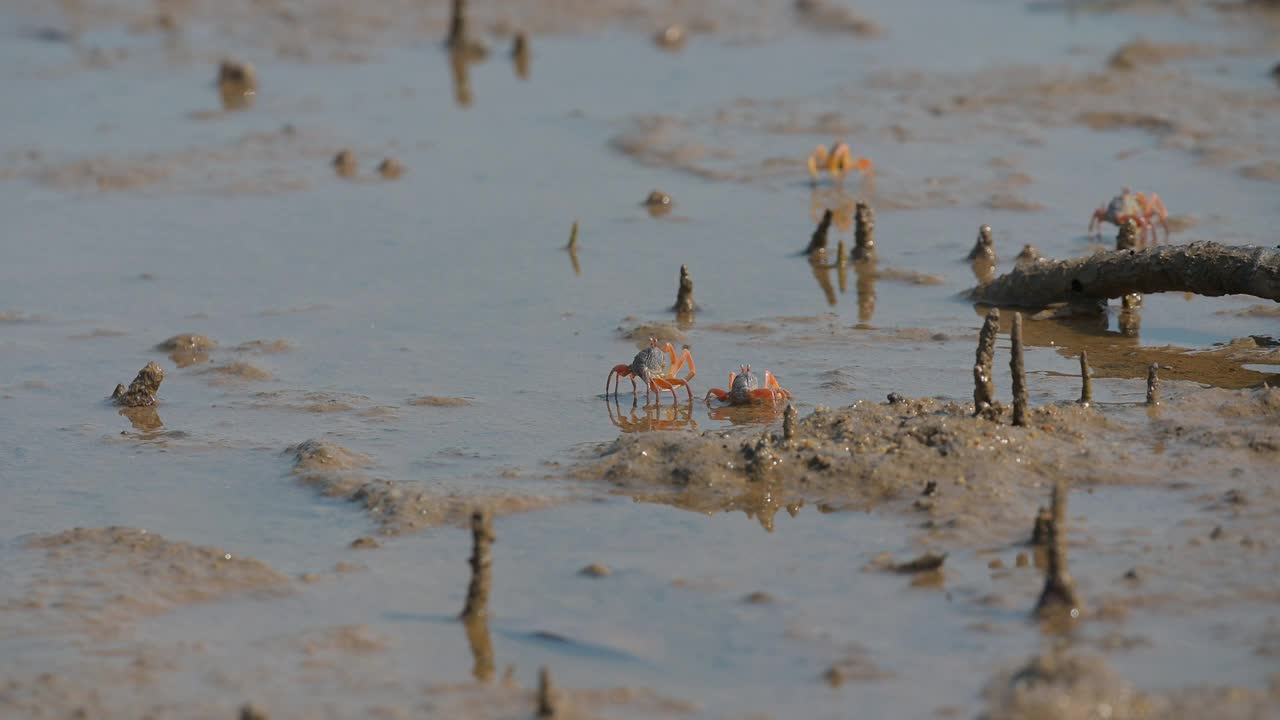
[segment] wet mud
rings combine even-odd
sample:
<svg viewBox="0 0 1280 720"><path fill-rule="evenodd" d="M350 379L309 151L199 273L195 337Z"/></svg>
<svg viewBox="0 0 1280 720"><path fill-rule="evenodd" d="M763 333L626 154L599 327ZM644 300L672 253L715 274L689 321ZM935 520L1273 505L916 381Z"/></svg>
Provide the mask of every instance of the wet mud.
<svg viewBox="0 0 1280 720"><path fill-rule="evenodd" d="M22 158L0 165L0 180L23 181L61 191L138 192L156 194L193 192L217 196L252 196L299 192L312 187L317 178L311 167L312 161L331 155L336 141L322 133L305 131L286 124L275 131L249 132L221 145L121 156L66 157L64 153L34 149Z"/></svg>
<svg viewBox="0 0 1280 720"><path fill-rule="evenodd" d="M24 545L31 552L42 552L46 559L41 572L30 579L26 586L4 598L0 623L12 632L47 632L50 628L102 638L119 636L134 620L171 612L180 607L250 594L276 595L291 591L288 578L260 561L213 548L168 539L140 528L82 528L27 538Z"/></svg>
<svg viewBox="0 0 1280 720"><path fill-rule="evenodd" d="M975 417L973 405L928 399L903 399L882 403L862 402L846 408L820 409L799 420L790 440L771 430L626 434L601 448L569 473L581 481L598 482L642 500L703 512L742 512L770 527L778 510L790 511L805 504L864 510L882 507L918 516L922 543L968 547L1003 541L1024 531L1045 488L1061 481L1073 486L1161 484L1172 472L1189 473L1192 467L1220 481L1251 477L1258 483L1280 446L1280 431L1261 419L1280 417L1280 390L1265 388L1253 391L1207 391L1167 401L1156 424L1135 422L1133 409L1054 405L1030 408L1025 428L1014 427L1011 411L1000 407L986 417ZM1242 465L1225 474L1216 461L1198 462L1195 456L1206 447L1237 457ZM921 478L938 478L936 498L918 499L925 486Z"/></svg>
<svg viewBox="0 0 1280 720"><path fill-rule="evenodd" d="M160 386L164 379L164 371L158 364L151 362L142 368L127 388L123 385L117 385L111 396L111 400L116 404L128 408L135 409L155 405L158 399L157 395Z"/></svg>
<svg viewBox="0 0 1280 720"><path fill-rule="evenodd" d="M1259 189L1277 180L1274 3L1162 4L942 6L920 27L909 3L574 0L183 3L17 3L1 12L19 30L0 42L7 79L24 95L0 172L14 211L1 315L1 481L15 542L0 544L0 717L836 717L855 703L868 716L1027 718L1270 717L1280 705L1275 572L1280 362L1270 306L1245 297L1152 296L1111 307L1053 307L1022 318L1021 427L1005 402L1012 311L993 321L972 379L967 363L985 307L964 301L973 226L990 222L969 260L983 285L1005 271L1108 250L1081 236L1090 210L1127 183L1170 200L1174 245L1205 239L1270 246L1273 209ZM744 408L599 400L599 377L654 339L696 347L705 373L753 360L780 372L796 406ZM160 374L144 372L103 411L103 368L135 368L148 358L135 339L198 318L212 336L267 338L220 346L206 335L180 334L152 348L177 366L157 407ZM1051 565L1064 575L1068 548L1081 620L1065 630L1032 621ZM486 538L483 623L456 621L466 586L465 529L480 510ZM875 162L875 173L805 175L805 152L836 137ZM826 226L811 263L795 256L820 220ZM571 277L556 251L571 218ZM1002 34L969 36L967 17ZM83 113L53 112L74 96Z"/></svg>
<svg viewBox="0 0 1280 720"><path fill-rule="evenodd" d="M324 440L312 439L287 450L294 460L293 475L298 481L326 496L351 502L362 508L386 535L399 535L441 525L461 526L467 524L475 511L482 510L496 516L533 511L564 502L564 498L517 493L437 492L416 483L372 478L365 473L374 463L372 458Z"/></svg>
<svg viewBox="0 0 1280 720"><path fill-rule="evenodd" d="M169 358L180 368L207 362L209 358L209 351L218 347L217 341L202 335L185 333L173 336L157 344L154 349L167 354Z"/></svg>
<svg viewBox="0 0 1280 720"><path fill-rule="evenodd" d="M980 717L984 720L1029 720L1033 718L1068 720L1098 717L1141 719L1148 718L1192 718L1210 716L1229 718L1262 718L1271 715L1279 698L1275 691L1263 691L1238 687L1202 687L1166 692L1143 692L1134 687L1112 668L1104 657L1063 650L1051 650L1030 659L1027 663L993 679L984 693L989 706Z"/></svg>

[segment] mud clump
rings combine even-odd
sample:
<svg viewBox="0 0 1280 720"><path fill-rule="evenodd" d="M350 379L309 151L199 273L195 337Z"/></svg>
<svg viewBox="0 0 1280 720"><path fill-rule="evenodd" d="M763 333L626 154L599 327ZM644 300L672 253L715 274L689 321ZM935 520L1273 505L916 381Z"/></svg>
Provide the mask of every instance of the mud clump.
<svg viewBox="0 0 1280 720"><path fill-rule="evenodd" d="M730 149L709 147L693 138L687 123L668 116L658 115L646 115L634 119L631 128L612 138L610 142L611 148L643 165L675 170L713 181L743 180L751 176L721 168L716 161L724 161L736 156ZM659 216L669 213L672 205L649 205L650 215Z"/></svg>
<svg viewBox="0 0 1280 720"><path fill-rule="evenodd" d="M456 397L427 395L425 396L415 396L410 398L405 401L409 406L430 407L465 407L473 404L470 399L462 397Z"/></svg>
<svg viewBox="0 0 1280 720"><path fill-rule="evenodd" d="M403 176L406 170L404 165L396 159L391 157L387 157L378 165L376 169L379 175L385 180L396 180Z"/></svg>
<svg viewBox="0 0 1280 720"><path fill-rule="evenodd" d="M359 505L380 525L384 534L396 535L441 525L461 526L466 524L477 507L497 516L540 509L556 504L557 498L503 493L473 494L454 493L446 494L432 492L417 484L370 478L362 471L374 465L372 458L324 440L313 439L287 449L294 459L293 474L299 481L329 497L340 498Z"/></svg>
<svg viewBox="0 0 1280 720"><path fill-rule="evenodd" d="M1072 462L1079 436L1102 432L1100 419L1075 406L1043 408L1030 413L1033 433L971 417L973 405L901 397L896 404L859 403L843 409L818 411L794 422L791 441L770 432L658 433L630 434L600 448L598 456L574 469L570 476L584 480L604 480L641 499L700 511L741 510L770 524L773 513L791 503L810 500L864 509L917 495L920 477L968 477L972 492L939 496L932 509L938 530L986 535L997 530L1017 493L1012 490L1039 478L1044 481L1064 473L1083 476L1088 469ZM988 497L992 502L977 502L977 496ZM980 491L972 484L983 479Z"/></svg>
<svg viewBox="0 0 1280 720"><path fill-rule="evenodd" d="M1103 717L1119 720L1145 720L1159 718L1263 718L1273 713L1275 700L1265 692L1243 688L1221 687L1201 687L1157 693L1146 693L1137 689L1112 669L1104 658L1056 650L1035 657L1023 665L1000 674L988 684L983 693L987 706L981 720L1080 720Z"/></svg>
<svg viewBox="0 0 1280 720"><path fill-rule="evenodd" d="M1108 59L1108 66L1115 70L1134 70L1145 66L1158 65L1170 61L1193 57L1204 53L1205 49L1195 45L1188 44L1156 43L1139 37L1118 48Z"/></svg>
<svg viewBox="0 0 1280 720"><path fill-rule="evenodd" d="M373 463L369 456L354 452L335 444L313 439L302 443L290 449L294 456L295 464L294 473L304 475L313 473L338 472L367 467Z"/></svg>
<svg viewBox="0 0 1280 720"><path fill-rule="evenodd" d="M1242 167L1239 172L1244 177L1249 179L1274 182L1280 182L1280 161L1266 161Z"/></svg>
<svg viewBox="0 0 1280 720"><path fill-rule="evenodd" d="M997 260L994 245L991 226L985 224L979 227L979 233L974 245L966 259L971 262L984 261L994 264Z"/></svg>
<svg viewBox="0 0 1280 720"><path fill-rule="evenodd" d="M158 390L164 378L164 371L156 362L150 362L139 371L127 389L124 385L117 385L111 397L115 404L128 408L136 408L156 405Z"/></svg>
<svg viewBox="0 0 1280 720"><path fill-rule="evenodd" d="M932 544L1025 541L1028 519L1044 499L1038 489L1064 480L1077 486L1158 484L1171 474L1201 473L1205 479L1223 476L1226 461L1209 459L1199 448L1213 447L1224 453L1237 452L1246 475L1257 475L1258 457L1280 457L1280 427L1258 418L1280 418L1280 388L1249 391L1204 391L1169 400L1157 421L1148 421L1142 408L1126 406L1101 409L1073 403L1026 409L1026 427L1011 427L1010 409L1000 408L989 417L973 417L974 404L897 396L894 403L859 402L841 409L821 409L795 422L789 443L777 431L740 428L703 433L671 432L629 433L599 448L567 473L572 479L608 483L636 499L702 512L741 511L770 527L774 513L798 502L826 503L851 510L884 506L927 516L921 527ZM915 508L921 478L955 478L943 484L923 508Z"/></svg>
<svg viewBox="0 0 1280 720"><path fill-rule="evenodd" d="M839 688L848 683L869 683L888 679L893 677L893 673L884 670L871 659L865 649L855 646L847 650L842 657L831 665L822 675L822 679L832 688Z"/></svg>
<svg viewBox="0 0 1280 720"><path fill-rule="evenodd" d="M684 27L678 24L672 24L656 32L653 38L655 45L664 50L673 51L678 51L684 47L688 34Z"/></svg>
<svg viewBox="0 0 1280 720"><path fill-rule="evenodd" d="M246 593L288 590L289 579L256 559L235 556L224 550L176 541L136 528L108 527L104 528L78 528L54 534L36 536L26 541L26 548L46 551L52 572L33 583L27 609L55 615L55 619L96 636L114 636L130 619L166 613L177 607Z"/></svg>
<svg viewBox="0 0 1280 720"><path fill-rule="evenodd" d="M168 354L168 356L179 368L183 368L208 361L208 352L218 347L218 342L206 336L195 334L185 333L173 336L157 344L154 349Z"/></svg>
<svg viewBox="0 0 1280 720"><path fill-rule="evenodd" d="M892 573L906 575L913 575L941 571L947 557L947 553L926 553L911 560L899 563L894 561L891 555L886 555L876 558L872 563L871 568Z"/></svg>
<svg viewBox="0 0 1280 720"><path fill-rule="evenodd" d="M251 352L261 354L277 354L290 352L293 348L289 342L283 339L278 339L274 340L259 340L247 341L234 347L235 352Z"/></svg>
<svg viewBox="0 0 1280 720"><path fill-rule="evenodd" d="M612 570L607 566L600 563L592 563L582 568L578 574L585 577L596 578L608 577L612 574Z"/></svg>
<svg viewBox="0 0 1280 720"><path fill-rule="evenodd" d="M650 338L658 339L659 343L687 344L688 336L675 325L667 323L658 323L656 324L641 324L628 329L619 326L618 331L627 339L636 343L638 348L648 346Z"/></svg>
<svg viewBox="0 0 1280 720"><path fill-rule="evenodd" d="M1023 248L1015 258L1015 266L1020 266L1033 265L1041 259L1042 255L1038 249L1033 244L1025 244Z"/></svg>
<svg viewBox="0 0 1280 720"><path fill-rule="evenodd" d="M334 155L330 163L336 174L340 177L348 179L357 177L359 169L359 163L354 153L344 148Z"/></svg>
<svg viewBox="0 0 1280 720"><path fill-rule="evenodd" d="M673 208L673 201L671 196L660 190L654 189L646 198L642 204L647 210L651 216L656 218L665 216L669 214Z"/></svg>
<svg viewBox="0 0 1280 720"><path fill-rule="evenodd" d="M258 81L256 71L251 64L230 59L225 59L220 63L217 78L217 83L222 104L226 110L238 110L247 108L251 105L256 95L258 87Z"/></svg>
<svg viewBox="0 0 1280 720"><path fill-rule="evenodd" d="M205 369L198 374L211 375L215 382L256 381L265 380L271 378L271 373L250 363L242 362L234 362Z"/></svg>
<svg viewBox="0 0 1280 720"><path fill-rule="evenodd" d="M884 31L880 25L844 6L830 3L825 0L796 0L794 6L797 16L801 22L815 31L837 33L845 33L868 38L880 37Z"/></svg>

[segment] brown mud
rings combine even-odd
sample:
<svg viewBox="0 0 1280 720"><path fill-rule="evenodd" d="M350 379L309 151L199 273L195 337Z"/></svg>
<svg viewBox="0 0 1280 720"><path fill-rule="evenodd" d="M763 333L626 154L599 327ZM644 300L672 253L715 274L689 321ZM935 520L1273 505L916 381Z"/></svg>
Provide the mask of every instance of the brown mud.
<svg viewBox="0 0 1280 720"><path fill-rule="evenodd" d="M324 440L312 439L287 450L294 458L293 475L302 483L329 497L338 498L357 504L375 521L385 535L399 535L441 525L462 526L469 522L474 512L482 509L494 516L532 511L564 502L564 498L532 495L515 492L493 493L442 493L424 489L419 484L371 478L363 472L373 466L373 458Z"/></svg>
<svg viewBox="0 0 1280 720"><path fill-rule="evenodd" d="M1011 427L1007 409L994 421L974 416L973 405L927 399L903 399L896 403L861 402L843 409L819 409L797 423L794 439L759 430L628 434L600 448L571 471L572 478L603 483L636 498L702 512L742 511L768 527L777 511L809 503L863 511L883 506L920 517L923 543L971 547L1005 540L1025 528L1046 488L1061 480L1076 488L1103 485L1159 485L1174 472L1216 474L1219 461L1199 460L1199 450L1211 446L1240 464L1240 482L1260 482L1266 465L1280 458L1280 432L1273 421L1280 417L1280 390L1267 388L1253 391L1207 391L1167 402L1156 424L1136 423L1122 410L1053 405L1030 409L1026 428ZM923 478L939 478L939 497L917 502Z"/></svg>
<svg viewBox="0 0 1280 720"><path fill-rule="evenodd" d="M1073 359L1090 354L1103 398L1158 363L1163 403L1049 404L1030 411L1025 429L997 404L975 418L973 405L895 396L799 417L794 409L704 409L701 404L609 415L624 435L561 473L570 444L614 435L601 412L594 428L565 393L599 410L594 373L575 362L550 372L535 359L484 366L503 338L556 337L540 320L512 311L482 341L415 309L467 294L441 280L396 274L396 266L429 267L411 250L451 235L448 217L430 203L453 205L487 227L506 227L549 151L581 176L560 178L574 205L551 213L595 227L584 253L662 250L661 272L647 287L610 274L598 254L584 279L610 288L605 320L582 309L602 296L559 287L542 304L505 301L574 326L561 348L601 373L652 338L699 344L718 376L729 355L765 356L797 384L801 409L841 394L843 403L883 375L905 392L931 382L918 368L898 373L893 353L936 356L947 343L970 340L969 307L935 300L962 288L930 255L960 257L971 229L998 212L1006 256L1031 240L1053 253L1082 206L1043 154L1055 130L1146 133L1151 146L1117 152L1128 182L1170 175L1162 162L1181 153L1240 186L1278 180L1273 97L1245 88L1235 58L1277 45L1216 46L1209 42L1117 41L1079 47L1070 66L988 64L916 71L891 59L915 28L864 18L845 0L662 2L647 0L469 2L467 48L516 43L516 81L510 68L436 56L449 25L450 0L376 0L355 6L325 0L60 4L54 13L33 0L6 8L41 24L21 32L10 68L41 91L76 91L76 98L191 70L203 100L165 92L135 107L197 129L193 147L117 143L132 117L120 103L95 105L121 118L74 130L66 151L50 140L0 155L0 182L65 202L68 217L138 204L139 230L163 236L156 246L117 241L110 255L148 262L148 288L177 301L168 321L210 319L211 333L287 338L228 346L233 353L267 354L276 383L298 384L259 392L271 374L234 357L194 372L212 382L184 386L152 406L69 420L57 398L101 395L68 385L59 373L78 372L39 331L48 318L0 311L4 367L49 375L2 387L13 406L0 466L19 523L29 510L45 523L13 557L37 566L0 596L6 676L0 681L0 717L527 718L836 715L853 700L869 715L964 715L975 699L974 673L1025 655L1018 625L1033 610L1044 553L1025 545L1050 486L1070 481L1072 562L1096 625L991 681L984 717L1268 717L1280 705L1280 678L1196 681L1207 670L1176 643L1199 643L1187 625L1214 623L1211 645L1245 648L1266 663L1280 653L1275 621L1235 611L1275 604L1279 362L1270 327L1167 329L1149 299L1147 319L1161 340L1140 339L1143 310L1123 309L1118 332L1104 313L1024 319L1022 341ZM832 227L848 236L857 207L877 207L884 260L811 268L829 306L845 291L850 269L859 321L788 294L813 295L805 266L797 289L783 257L810 229L801 155L784 145L845 137L877 161L877 176L812 189L809 212L832 211ZM465 678L463 630L452 623L462 589L446 565L465 566L458 533L478 507L498 517L582 500L600 503L495 548L496 659L512 665L493 683L495 656L486 626L487 677ZM595 524L632 500L710 513L742 512L773 531L748 548L805 550L768 566L734 547L717 557L719 520L649 508L638 531ZM204 510L217 518L189 532L239 541L270 563L121 527L43 535L85 506L133 525L162 517L166 535ZM620 111L563 94L564 82L545 84L584 48L618 50L592 95L619 100L610 87L633 66L655 87L630 82ZM214 272L212 286L195 277L207 255L248 228L296 217L305 242L265 229L249 254L264 261L247 287ZM551 144L539 155L521 151L561 132L493 124L482 86L500 69L511 102L572 130L564 135L593 137L596 153ZM120 324L133 336L146 336L127 313L139 299L90 282L57 318L82 329ZM967 645L965 663L983 666L945 684L946 667L900 637L861 642L892 606L891 619L933 635L927 651ZM747 89L700 98L701 61L774 70L772 39L796 61ZM409 98L452 72L480 138L445 115L424 123ZM697 272L706 321L665 322L671 270L686 260ZM1216 227L1231 213L1229 190L1182 197L1174 233ZM1128 491L1161 493L1168 516L1148 512L1117 528L1087 511ZM850 541L818 573L798 576L810 548L787 534L808 522ZM647 237L627 238L627 223L642 218L635 201L654 186L674 190L682 223L644 221ZM837 525L873 508L862 520L908 531L919 545L877 555L891 573L856 573L883 543L874 526ZM209 362L215 343L188 334L159 349L181 368ZM190 229L193 258L164 262L172 237L165 231L178 213L204 224ZM794 228L745 224L756 204L795 206ZM369 294L415 308L413 316L361 300L349 278L377 277L385 288ZM921 231L914 210L967 208L979 213ZM490 454L449 478L430 464L442 452ZM79 333L106 356L138 350L111 338L125 331ZM768 280L735 269L739 251L768 235L765 254L750 256ZM1222 323L1267 320L1270 306L1223 307ZM18 253L9 279L62 272ZM533 457L551 453L543 468L558 483L520 486ZM533 668L555 670L555 703L540 703ZM331 224L333 197L313 198L333 189L351 203L351 225ZM1030 370L1031 401L1041 405L1056 372ZM230 203L234 232L190 196ZM788 652L798 676L768 675L767 656ZM462 163L416 151L478 144ZM627 643L634 619L654 616L651 641ZM1249 238L1262 206L1217 236ZM777 682L786 705L768 705L750 686ZM944 168L927 145L974 152ZM674 596L697 595L708 616L683 615ZM1163 17L1169 6L1146 2L1107 6ZM536 279L540 268L518 248L502 248ZM529 37L538 37L540 77L529 78ZM59 235L58 222L29 229L35 243ZM1221 61L1222 84L1189 66ZM622 29L637 37L546 37ZM823 617L824 604L858 609L856 617ZM401 141L378 141L364 132L388 125ZM650 212L667 218L673 203L663 192ZM630 542L576 550L584 538ZM1172 645L1161 645L1161 623L1177 624ZM238 213L265 200L299 205ZM995 384L1008 385L1003 356L994 365ZM752 564L769 574L724 578ZM818 589L827 574L859 577ZM926 618L904 609L934 599ZM66 633L67 648L51 647L46 636ZM870 595L864 589L901 586L898 594ZM321 258L324 272L310 275L306 258ZM396 366L395 353L430 366ZM329 165L343 147L351 167ZM392 296L395 286L415 288L413 298ZM900 282L881 287L876 315L876 280Z"/></svg>
<svg viewBox="0 0 1280 720"><path fill-rule="evenodd" d="M208 376L211 382L216 384L236 382L261 381L271 378L270 372L247 362L234 362L221 365L213 366L200 370L200 374Z"/></svg>
<svg viewBox="0 0 1280 720"><path fill-rule="evenodd" d="M25 547L45 552L46 566L17 594L4 597L0 624L19 632L32 632L37 628L83 633L96 638L113 637L125 631L131 621L170 612L183 606L248 594L289 592L289 579L258 560L237 556L223 550L167 539L140 528L82 528L28 538Z"/></svg>
<svg viewBox="0 0 1280 720"><path fill-rule="evenodd" d="M1269 692L1237 687L1199 687L1155 693L1140 691L1118 674L1103 657L1064 650L1052 649L994 678L983 693L988 704L981 720L1079 720L1102 717L1118 720L1142 720L1160 718L1175 720L1210 717L1252 720L1270 716L1280 698L1280 684Z"/></svg>
<svg viewBox="0 0 1280 720"><path fill-rule="evenodd" d="M310 188L319 179L313 168L315 161L332 156L336 140L322 133L301 130L287 124L275 131L245 133L221 145L118 156L114 155L68 158L58 153L34 150L18 159L0 165L0 180L23 180L62 191L145 192L152 194L195 192L219 196L254 196L298 192Z"/></svg>
<svg viewBox="0 0 1280 720"><path fill-rule="evenodd" d="M427 395L425 396L415 396L410 398L405 401L407 405L414 406L439 407L464 407L474 404L470 398Z"/></svg>
<svg viewBox="0 0 1280 720"><path fill-rule="evenodd" d="M202 335L185 333L173 336L157 344L154 349L165 353L179 368L183 368L208 361L210 351L218 347L217 341Z"/></svg>
<svg viewBox="0 0 1280 720"><path fill-rule="evenodd" d="M164 371L159 365L153 362L148 362L139 372L127 388L123 385L118 384L111 396L113 402L126 408L139 408L156 405L158 390L164 379Z"/></svg>

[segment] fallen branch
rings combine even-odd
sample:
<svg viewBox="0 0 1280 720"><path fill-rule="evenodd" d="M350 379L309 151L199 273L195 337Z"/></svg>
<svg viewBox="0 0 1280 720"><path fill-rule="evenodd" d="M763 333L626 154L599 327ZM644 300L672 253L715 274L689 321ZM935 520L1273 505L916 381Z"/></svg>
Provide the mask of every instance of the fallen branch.
<svg viewBox="0 0 1280 720"><path fill-rule="evenodd" d="M970 300L994 305L1039 308L1056 303L1116 298L1131 293L1187 292L1208 296L1245 294L1280 302L1280 251L1256 246L1228 246L1208 241L1181 245L1097 253L1087 258L1029 263L970 291Z"/></svg>

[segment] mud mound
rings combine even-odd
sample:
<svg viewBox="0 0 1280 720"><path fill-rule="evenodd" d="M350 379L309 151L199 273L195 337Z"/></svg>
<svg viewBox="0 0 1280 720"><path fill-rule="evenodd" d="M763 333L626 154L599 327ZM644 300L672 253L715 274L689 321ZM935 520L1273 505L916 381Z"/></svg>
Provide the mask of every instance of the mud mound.
<svg viewBox="0 0 1280 720"><path fill-rule="evenodd" d="M1196 688L1164 694L1149 694L1137 690L1113 670L1103 658L1062 653L1048 653L1034 658L1023 666L997 677L983 693L989 705L982 720L1071 720L1104 717L1114 720L1171 719L1210 717L1240 719L1270 717L1277 699L1263 692L1242 688Z"/></svg>
<svg viewBox="0 0 1280 720"><path fill-rule="evenodd" d="M289 583L287 577L255 559L236 556L220 549L172 541L140 529L121 527L79 528L50 535L33 536L25 543L28 548L47 551L47 568L30 583L25 597L3 604L4 611L20 609L50 614L50 624L101 636L116 635L125 623L135 618L162 614L180 606L265 590L285 591Z"/></svg>
<svg viewBox="0 0 1280 720"><path fill-rule="evenodd" d="M972 405L931 399L901 399L879 404L864 401L836 410L819 409L796 423L790 438L776 432L718 431L699 435L675 432L627 434L604 446L570 472L576 480L603 481L639 499L701 511L741 510L769 525L776 510L813 502L832 509L868 509L882 505L926 516L922 526L931 540L969 544L1008 540L1027 530L1045 488L1062 478L1072 485L1151 484L1195 470L1204 481L1226 476L1221 464L1208 465L1198 459L1204 446L1241 454L1252 460L1242 472L1261 473L1266 460L1280 452L1280 427L1271 419L1280 418L1280 391L1266 388L1249 392L1216 390L1171 400L1150 418L1140 406L1100 409L1075 405L1046 406L1032 411L1027 428L1011 427L1005 411L995 421L974 417ZM935 493L921 498L927 480L935 483Z"/></svg>
<svg viewBox="0 0 1280 720"><path fill-rule="evenodd" d="M340 498L358 504L379 523L384 533L395 535L441 525L466 525L473 511L480 508L488 509L495 516L529 511L550 506L558 502L557 498L509 493L450 493L433 492L417 484L370 478L358 469L372 465L371 458L328 441L312 439L291 448L295 463L293 473L300 481L327 496Z"/></svg>

